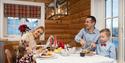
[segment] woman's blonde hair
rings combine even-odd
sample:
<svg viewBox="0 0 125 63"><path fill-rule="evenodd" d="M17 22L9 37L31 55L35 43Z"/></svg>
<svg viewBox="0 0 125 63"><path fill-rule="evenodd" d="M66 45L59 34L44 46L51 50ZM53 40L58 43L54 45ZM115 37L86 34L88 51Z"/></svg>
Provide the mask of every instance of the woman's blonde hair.
<svg viewBox="0 0 125 63"><path fill-rule="evenodd" d="M44 27L42 26L40 26L38 27L34 30L41 29L42 29L44 33Z"/></svg>

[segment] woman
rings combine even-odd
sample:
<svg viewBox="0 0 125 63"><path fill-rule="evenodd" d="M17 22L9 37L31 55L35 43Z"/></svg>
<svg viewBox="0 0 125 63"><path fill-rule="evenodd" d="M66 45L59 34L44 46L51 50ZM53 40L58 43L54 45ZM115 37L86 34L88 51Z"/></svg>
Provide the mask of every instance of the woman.
<svg viewBox="0 0 125 63"><path fill-rule="evenodd" d="M33 57L33 53L35 53L36 46L38 41L40 40L40 36L43 34L44 30L45 29L41 26L37 28L32 32L28 32L22 36L21 40L19 44L19 50L18 50L16 63L35 63L35 62L32 57Z"/></svg>

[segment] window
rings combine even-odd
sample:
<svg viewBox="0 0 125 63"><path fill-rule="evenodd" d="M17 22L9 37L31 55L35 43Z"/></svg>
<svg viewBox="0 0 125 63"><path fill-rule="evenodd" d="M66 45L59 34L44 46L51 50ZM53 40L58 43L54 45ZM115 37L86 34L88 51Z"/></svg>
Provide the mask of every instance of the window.
<svg viewBox="0 0 125 63"><path fill-rule="evenodd" d="M106 25L105 23L107 29L108 28L111 30L112 34L112 41L115 45L117 49L118 45L118 7L119 3L118 5L118 0L105 0L105 21Z"/></svg>
<svg viewBox="0 0 125 63"><path fill-rule="evenodd" d="M19 25L22 23L21 19L20 19L17 17L8 17L7 20L7 34L10 35L19 35L20 33L20 31L18 29ZM28 19L21 18L25 20L23 23L25 24L31 29L35 28L38 24L38 19L32 18L26 18Z"/></svg>
<svg viewBox="0 0 125 63"><path fill-rule="evenodd" d="M96 16L97 20L97 24L96 22L98 28L101 30L101 29L107 27L105 28L109 28L112 32L112 40L115 45L116 45L117 48L118 46L117 54L118 62L116 63L124 63L125 61L125 23L124 25L125 19L125 0L91 0L91 15ZM105 26L104 24L105 22ZM119 24L121 25L118 25Z"/></svg>

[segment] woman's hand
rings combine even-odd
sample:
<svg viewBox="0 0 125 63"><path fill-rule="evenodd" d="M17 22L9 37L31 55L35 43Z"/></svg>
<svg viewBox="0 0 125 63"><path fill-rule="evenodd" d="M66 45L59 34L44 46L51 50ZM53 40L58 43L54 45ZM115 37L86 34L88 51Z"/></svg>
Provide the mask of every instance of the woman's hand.
<svg viewBox="0 0 125 63"><path fill-rule="evenodd" d="M32 53L32 48L30 47L26 47L27 54L28 53Z"/></svg>

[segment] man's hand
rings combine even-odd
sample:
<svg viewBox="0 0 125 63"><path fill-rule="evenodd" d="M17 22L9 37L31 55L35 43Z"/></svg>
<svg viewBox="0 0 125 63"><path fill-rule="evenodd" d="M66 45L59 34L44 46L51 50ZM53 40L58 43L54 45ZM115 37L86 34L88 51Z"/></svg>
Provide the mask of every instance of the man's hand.
<svg viewBox="0 0 125 63"><path fill-rule="evenodd" d="M95 43L91 43L91 47L94 48L96 48L96 44Z"/></svg>
<svg viewBox="0 0 125 63"><path fill-rule="evenodd" d="M85 41L82 39L80 39L80 43L82 47L83 46L85 45Z"/></svg>

